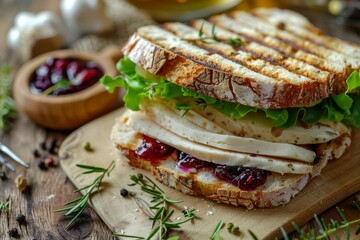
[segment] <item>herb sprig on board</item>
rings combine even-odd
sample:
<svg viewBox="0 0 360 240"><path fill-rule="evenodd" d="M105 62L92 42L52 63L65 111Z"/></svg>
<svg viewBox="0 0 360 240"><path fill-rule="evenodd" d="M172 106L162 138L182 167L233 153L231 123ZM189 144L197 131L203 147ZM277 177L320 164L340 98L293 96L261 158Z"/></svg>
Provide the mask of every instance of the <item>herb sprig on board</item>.
<svg viewBox="0 0 360 240"><path fill-rule="evenodd" d="M9 67L5 65L1 65L0 68L0 130L3 129L5 130L9 128L9 122L10 120L15 118L15 104L13 99L11 98L10 93L10 69Z"/></svg>
<svg viewBox="0 0 360 240"><path fill-rule="evenodd" d="M105 176L109 176L115 165L113 160L110 165L106 168L97 167L77 164L76 166L86 170L82 174L100 173L100 175L93 180L93 182L81 188L74 191L74 192L78 192L85 191L84 195L63 205L66 207L64 208L53 211L55 212L66 212L65 216L73 215L73 217L69 223L67 224L66 228L69 228L75 221L83 212L87 206L89 201L92 194L100 190L101 184Z"/></svg>
<svg viewBox="0 0 360 240"><path fill-rule="evenodd" d="M190 210L185 209L181 212L184 214L184 219L177 221L172 221L171 219L174 213L174 210L169 210L168 207L171 204L176 204L182 202L181 200L174 200L167 198L163 190L159 187L149 178L140 174L136 175L133 175L129 178L134 182L128 185L133 186L139 185L142 191L149 194L152 198L151 203L147 203L150 210L150 218L153 222L153 227L147 237L135 236L128 235L116 233L113 234L114 236L148 240L152 238L157 235L159 240L165 240L163 239L172 240L179 239L178 235L167 239L170 229L178 229L183 224L191 220L196 217L194 209Z"/></svg>
<svg viewBox="0 0 360 240"><path fill-rule="evenodd" d="M298 235L296 238L291 238L283 227L280 228L284 240L296 239L297 240L325 240L330 239L331 236L335 236L335 240L340 238L335 234L341 230L345 231L346 239L350 240L351 233L350 230L350 226L357 224L358 226L355 232L356 235L360 235L360 218L350 221L347 219L343 211L339 207L335 207L338 213L342 220L341 222L330 218L330 222L325 222L325 220L318 217L318 215L314 214L314 218L319 230L317 231L313 228L306 232L299 227L295 222L291 222L294 228ZM253 231L249 230L248 231L253 240L257 240L259 239ZM360 213L360 203L356 201L353 201L353 204Z"/></svg>
<svg viewBox="0 0 360 240"><path fill-rule="evenodd" d="M10 208L10 201L5 201L7 202L3 201L0 201L0 213L1 211L8 212L9 212Z"/></svg>

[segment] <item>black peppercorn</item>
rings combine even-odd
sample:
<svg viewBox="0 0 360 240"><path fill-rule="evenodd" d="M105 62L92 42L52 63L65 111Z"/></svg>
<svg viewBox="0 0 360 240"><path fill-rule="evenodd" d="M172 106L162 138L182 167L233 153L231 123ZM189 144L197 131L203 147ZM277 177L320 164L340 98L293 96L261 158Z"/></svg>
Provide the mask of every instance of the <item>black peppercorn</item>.
<svg viewBox="0 0 360 240"><path fill-rule="evenodd" d="M4 171L0 171L0 179L2 180L6 180L7 178L6 173Z"/></svg>
<svg viewBox="0 0 360 240"><path fill-rule="evenodd" d="M123 197L126 197L128 194L128 190L124 188L123 187L120 191L120 195Z"/></svg>
<svg viewBox="0 0 360 240"><path fill-rule="evenodd" d="M37 150L39 149L35 149L33 152L33 156L36 158L39 158L41 155L39 151Z"/></svg>
<svg viewBox="0 0 360 240"><path fill-rule="evenodd" d="M54 154L57 152L55 150L57 146L57 139L53 138L52 138L50 142L49 149L48 147L49 153Z"/></svg>
<svg viewBox="0 0 360 240"><path fill-rule="evenodd" d="M47 167L44 161L41 161L41 163L40 161L38 165L39 169L43 170L47 170Z"/></svg>
<svg viewBox="0 0 360 240"><path fill-rule="evenodd" d="M20 224L25 224L26 222L26 218L23 214L19 213L21 214L17 214L16 219L16 221Z"/></svg>
<svg viewBox="0 0 360 240"><path fill-rule="evenodd" d="M15 237L15 238L19 236L18 229L16 228L11 228L8 232L9 236L11 237Z"/></svg>

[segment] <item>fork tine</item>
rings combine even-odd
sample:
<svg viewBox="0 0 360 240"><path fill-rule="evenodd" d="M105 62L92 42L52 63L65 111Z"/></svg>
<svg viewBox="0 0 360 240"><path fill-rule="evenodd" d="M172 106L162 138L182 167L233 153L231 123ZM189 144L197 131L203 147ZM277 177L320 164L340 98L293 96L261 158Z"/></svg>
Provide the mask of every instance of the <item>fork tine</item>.
<svg viewBox="0 0 360 240"><path fill-rule="evenodd" d="M4 165L6 167L13 172L16 172L16 170L14 166L10 163L8 162L0 155L0 163Z"/></svg>
<svg viewBox="0 0 360 240"><path fill-rule="evenodd" d="M1 151L7 155L12 159L25 168L29 168L29 165L23 161L12 151L6 146L0 143L0 151Z"/></svg>

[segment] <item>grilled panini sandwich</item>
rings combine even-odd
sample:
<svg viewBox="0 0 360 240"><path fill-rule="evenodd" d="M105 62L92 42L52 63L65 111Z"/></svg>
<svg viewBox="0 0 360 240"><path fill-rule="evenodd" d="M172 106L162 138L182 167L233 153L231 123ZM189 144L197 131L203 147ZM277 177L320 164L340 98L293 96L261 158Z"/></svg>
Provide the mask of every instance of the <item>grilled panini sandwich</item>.
<svg viewBox="0 0 360 240"><path fill-rule="evenodd" d="M117 121L111 133L111 139L121 154L125 155L131 165L149 170L161 182L187 194L206 197L224 203L250 208L259 207L273 207L285 204L305 186L311 178L317 176L330 160L341 157L351 143L350 126L360 128L360 97L358 88L360 84L360 46L325 35L305 18L297 13L288 10L272 9L256 9L249 13L238 11L225 15L219 15L204 19L194 20L187 25L182 23L168 23L142 27L134 34L123 48L124 58L117 64L121 75L113 79L108 76L103 77L102 82L111 91L116 87L125 87L127 91L124 97L125 105L128 109Z"/></svg>

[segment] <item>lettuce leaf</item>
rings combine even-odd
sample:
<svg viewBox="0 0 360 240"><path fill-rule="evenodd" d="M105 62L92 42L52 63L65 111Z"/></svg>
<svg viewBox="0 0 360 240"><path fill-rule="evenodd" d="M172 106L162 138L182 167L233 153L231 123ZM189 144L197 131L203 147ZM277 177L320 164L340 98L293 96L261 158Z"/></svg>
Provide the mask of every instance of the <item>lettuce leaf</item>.
<svg viewBox="0 0 360 240"><path fill-rule="evenodd" d="M251 112L264 112L266 117L271 119L273 127L287 128L296 125L299 119L306 124L312 124L322 120L342 121L357 128L360 128L360 94L358 90L360 86L360 75L358 71L354 71L347 80L347 89L345 93L330 97L313 106L281 109L263 109L230 102L203 95L183 87L170 82L164 79L156 80L145 78L139 75L136 71L136 64L126 57L118 62L117 67L121 75L114 78L109 76L105 76L100 80L109 92L114 92L115 88L119 87L123 87L127 90L124 98L125 106L130 109L136 111L140 109L139 106L145 97L151 99L152 97L159 96L164 99L168 99L180 97L185 97L194 98L200 107L210 105L232 118L237 119L241 118Z"/></svg>

